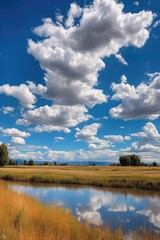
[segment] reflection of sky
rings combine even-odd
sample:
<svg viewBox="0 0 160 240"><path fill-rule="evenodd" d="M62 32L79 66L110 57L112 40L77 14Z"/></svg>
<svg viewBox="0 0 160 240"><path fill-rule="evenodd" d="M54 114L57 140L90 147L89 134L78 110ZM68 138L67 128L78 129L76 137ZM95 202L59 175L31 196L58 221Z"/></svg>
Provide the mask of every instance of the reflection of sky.
<svg viewBox="0 0 160 240"><path fill-rule="evenodd" d="M160 199L160 196L157 195L155 196L151 194L147 196L138 194L133 194L125 192L126 193L109 190L102 190L90 188L79 188L51 187L46 187L18 185L10 185L10 188L20 193L24 193L36 197L41 201L46 204L55 204L67 208L71 209L72 213L78 216L78 219L81 221L85 220L94 225L100 225L104 226L109 225L113 229L120 227L126 232L132 230L138 229L145 226L147 229L160 230L160 207L159 203Z"/></svg>

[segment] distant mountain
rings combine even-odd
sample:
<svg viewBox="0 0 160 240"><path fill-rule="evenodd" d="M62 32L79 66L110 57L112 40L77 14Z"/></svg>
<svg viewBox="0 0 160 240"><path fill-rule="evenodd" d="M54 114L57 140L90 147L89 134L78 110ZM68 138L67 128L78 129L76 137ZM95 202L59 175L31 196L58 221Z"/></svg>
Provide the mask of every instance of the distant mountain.
<svg viewBox="0 0 160 240"><path fill-rule="evenodd" d="M99 166L107 166L111 164L113 162L109 162L97 161L98 162L94 161L65 161L67 162L56 161L57 165L63 165L78 166L94 166L92 165ZM34 161L35 165L42 165L47 161ZM24 161L25 160L17 159L16 160L20 166L21 165L22 165ZM48 161L47 160L48 164L52 164L53 166L54 162L55 161Z"/></svg>

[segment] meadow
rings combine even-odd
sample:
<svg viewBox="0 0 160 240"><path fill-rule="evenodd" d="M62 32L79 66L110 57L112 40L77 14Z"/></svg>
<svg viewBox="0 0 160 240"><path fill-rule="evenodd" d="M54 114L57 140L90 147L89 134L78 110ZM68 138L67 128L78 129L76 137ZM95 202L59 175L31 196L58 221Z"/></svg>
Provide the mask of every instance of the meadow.
<svg viewBox="0 0 160 240"><path fill-rule="evenodd" d="M7 187L7 183L3 181L0 181L0 236L0 240L55 240L109 240L121 240L126 239L122 231L118 229L113 232L106 225L106 229L102 229L99 227L92 227L86 223L80 223L77 218L72 215L70 211L57 207L51 205L47 206L28 196L21 194L16 193ZM133 240L138 240L140 235L142 240L158 240L158 233L145 230L144 228L139 231L132 233Z"/></svg>
<svg viewBox="0 0 160 240"><path fill-rule="evenodd" d="M46 183L69 184L85 185L89 185L103 187L133 188L151 190L160 190L160 167L133 167L111 166L100 167L96 166L15 166L6 167L0 168L0 179L11 181L31 182Z"/></svg>

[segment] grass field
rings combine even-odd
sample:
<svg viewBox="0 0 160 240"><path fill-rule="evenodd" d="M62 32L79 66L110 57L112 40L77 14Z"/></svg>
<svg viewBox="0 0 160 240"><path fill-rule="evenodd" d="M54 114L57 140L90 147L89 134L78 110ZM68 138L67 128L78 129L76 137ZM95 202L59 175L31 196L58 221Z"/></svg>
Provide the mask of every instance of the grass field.
<svg viewBox="0 0 160 240"><path fill-rule="evenodd" d="M92 240L122 240L127 239L124 235L120 229L113 232L106 226L106 229L102 229L99 227L92 228L89 224L85 223L79 223L77 218L72 215L69 211L58 207L52 206L46 206L34 199L28 196L14 192L7 187L7 183L3 181L0 181L0 240ZM142 228L140 232L139 231L132 233L133 240L143 239L141 240L158 240L159 238L158 233L149 231Z"/></svg>
<svg viewBox="0 0 160 240"><path fill-rule="evenodd" d="M0 179L12 181L36 182L47 183L70 184L84 185L88 185L106 187L134 188L150 190L160 190L160 167L128 167L108 166L104 167L90 166L18 166L16 167L8 167L0 168Z"/></svg>

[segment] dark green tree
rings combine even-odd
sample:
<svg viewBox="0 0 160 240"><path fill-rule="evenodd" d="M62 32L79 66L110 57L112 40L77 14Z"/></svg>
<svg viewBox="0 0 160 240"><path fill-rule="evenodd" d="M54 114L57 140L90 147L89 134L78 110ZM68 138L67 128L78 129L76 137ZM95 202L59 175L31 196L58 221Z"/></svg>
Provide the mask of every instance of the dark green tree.
<svg viewBox="0 0 160 240"><path fill-rule="evenodd" d="M140 158L136 155L134 154L129 156L131 160L131 166L139 166L140 164Z"/></svg>
<svg viewBox="0 0 160 240"><path fill-rule="evenodd" d="M14 160L10 159L9 158L8 165L12 165L13 161Z"/></svg>
<svg viewBox="0 0 160 240"><path fill-rule="evenodd" d="M31 159L28 161L28 165L34 165L34 163L33 159Z"/></svg>
<svg viewBox="0 0 160 240"><path fill-rule="evenodd" d="M48 165L48 162L46 161L45 160L44 165Z"/></svg>
<svg viewBox="0 0 160 240"><path fill-rule="evenodd" d="M8 151L8 149L6 145L5 144L1 144L0 147L0 166L2 166L6 165L9 160Z"/></svg>
<svg viewBox="0 0 160 240"><path fill-rule="evenodd" d="M153 162L152 165L153 166L155 167L158 166L157 162Z"/></svg>
<svg viewBox="0 0 160 240"><path fill-rule="evenodd" d="M27 165L27 160L24 160L23 163L23 165Z"/></svg>
<svg viewBox="0 0 160 240"><path fill-rule="evenodd" d="M119 161L121 165L122 166L131 166L131 160L129 156L121 156L119 157Z"/></svg>

